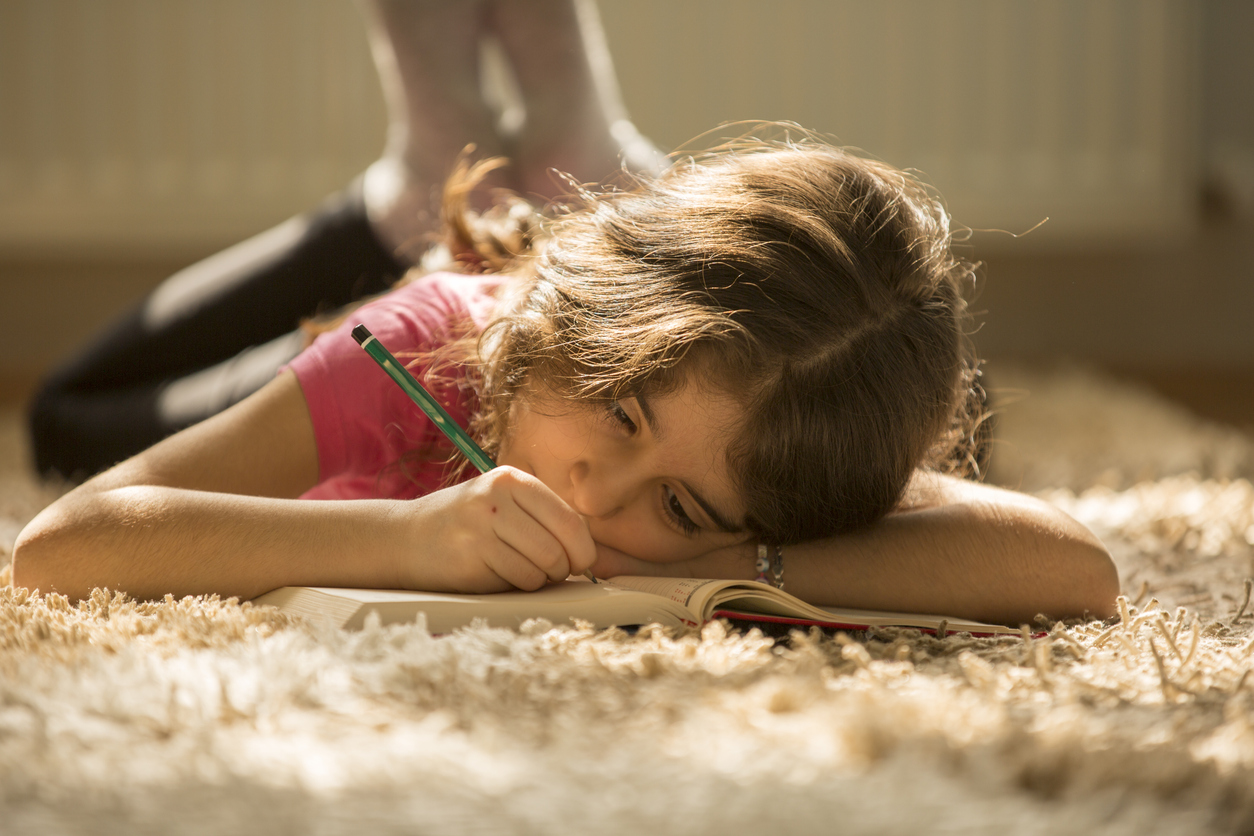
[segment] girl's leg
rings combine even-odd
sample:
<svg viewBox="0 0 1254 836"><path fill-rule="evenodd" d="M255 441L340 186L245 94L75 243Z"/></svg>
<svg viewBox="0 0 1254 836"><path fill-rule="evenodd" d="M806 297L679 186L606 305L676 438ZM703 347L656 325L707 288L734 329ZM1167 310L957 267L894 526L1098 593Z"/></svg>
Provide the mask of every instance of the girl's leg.
<svg viewBox="0 0 1254 836"><path fill-rule="evenodd" d="M305 344L305 332L296 330L262 345L249 347L230 359L164 383L145 382L107 389L63 389L54 393L45 388L32 410L31 432L37 468L42 474L82 480L129 457L169 435L226 409L254 392L274 378L278 369L297 355Z"/></svg>
<svg viewBox="0 0 1254 836"><path fill-rule="evenodd" d="M479 73L482 38L494 33L516 74L527 117L513 147L516 189L546 199L564 190L548 173L550 166L591 181L616 171L624 154L629 168L657 169L662 159L626 120L594 6L582 0L372 0L367 15L373 53L388 107L389 129L385 154L365 173L359 188L350 188L310 214L292 220L176 274L45 383L32 404L30 419L36 462L41 471L86 476L216 412L260 386L287 357L280 356L295 343L286 337L301 318L388 288L421 253L437 224L438 191L459 151L473 141L483 157L507 151L496 130L498 114L485 102Z"/></svg>
<svg viewBox="0 0 1254 836"><path fill-rule="evenodd" d="M218 392L231 391L232 397L180 398L181 408L172 411L159 405L167 384L236 357L293 331L302 318L388 289L406 269L376 238L367 220L358 188L351 188L305 216L298 217L175 274L45 381L31 404L29 419L36 464L41 473L56 472L66 476L89 475L137 452L180 429L219 411L262 385L288 357L271 364L267 375L257 375L258 361L226 367L238 369L233 384L218 378ZM194 401L203 405L199 412L189 406Z"/></svg>
<svg viewBox="0 0 1254 836"><path fill-rule="evenodd" d="M137 308L105 330L90 346L47 379L32 402L29 419L36 464L40 472L84 477L133 454L172 433L213 414L260 387L288 357L282 356L295 342L288 336L302 318L389 288L421 252L424 234L436 227L429 197L464 144L475 139L490 153L496 153L494 130L481 117L477 79L482 3L471 0L377 0L369 17L375 58L388 103L390 124L387 153L365 178L309 214L294 219L190 267L171 277ZM401 173L381 199L377 196L390 171ZM373 183L374 200L368 208L365 194ZM409 259L394 255L407 242Z"/></svg>

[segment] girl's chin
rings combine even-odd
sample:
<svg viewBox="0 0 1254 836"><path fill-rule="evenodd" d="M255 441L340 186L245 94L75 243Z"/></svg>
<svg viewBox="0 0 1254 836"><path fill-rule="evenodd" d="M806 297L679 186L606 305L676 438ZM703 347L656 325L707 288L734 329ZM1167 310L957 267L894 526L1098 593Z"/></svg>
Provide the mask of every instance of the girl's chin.
<svg viewBox="0 0 1254 836"><path fill-rule="evenodd" d="M639 558L630 552L620 549L597 538L595 532L593 532L593 538L597 548L598 556L607 556L613 559L623 561L643 560L646 562L655 562L643 558Z"/></svg>
<svg viewBox="0 0 1254 836"><path fill-rule="evenodd" d="M593 538L597 545L599 552L607 552L616 559L654 564L667 564L680 562L688 558L684 556L672 556L652 554L642 554L630 550L629 544L622 544L608 543L598 538L594 529Z"/></svg>

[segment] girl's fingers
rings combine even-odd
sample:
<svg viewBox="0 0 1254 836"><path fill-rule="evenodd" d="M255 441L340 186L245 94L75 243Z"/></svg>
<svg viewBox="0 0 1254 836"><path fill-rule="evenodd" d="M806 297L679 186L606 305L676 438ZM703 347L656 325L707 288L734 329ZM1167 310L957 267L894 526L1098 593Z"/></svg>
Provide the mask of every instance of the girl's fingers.
<svg viewBox="0 0 1254 836"><path fill-rule="evenodd" d="M518 479L513 484L512 494L517 505L557 540L567 559L567 573L582 573L594 563L597 557L596 546L583 518L537 478L511 468Z"/></svg>
<svg viewBox="0 0 1254 836"><path fill-rule="evenodd" d="M527 512L516 506L507 506L499 510L495 517L494 532L499 540L546 575L549 580L558 581L565 579L572 571L570 558L565 548L557 537Z"/></svg>
<svg viewBox="0 0 1254 836"><path fill-rule="evenodd" d="M719 548L686 560L671 562L645 561L599 543L596 544L597 560L592 568L597 577L609 578L620 575L707 578L735 578L752 579L755 575L754 560L756 556L755 544L746 541Z"/></svg>
<svg viewBox="0 0 1254 836"><path fill-rule="evenodd" d="M550 579L546 573L513 548L501 542L498 548L488 550L483 559L487 567L498 577L512 587L526 591L534 591L546 585Z"/></svg>
<svg viewBox="0 0 1254 836"><path fill-rule="evenodd" d="M608 578L623 575L682 577L691 576L686 561L663 563L645 561L599 543L596 546L597 559L592 568L594 576Z"/></svg>

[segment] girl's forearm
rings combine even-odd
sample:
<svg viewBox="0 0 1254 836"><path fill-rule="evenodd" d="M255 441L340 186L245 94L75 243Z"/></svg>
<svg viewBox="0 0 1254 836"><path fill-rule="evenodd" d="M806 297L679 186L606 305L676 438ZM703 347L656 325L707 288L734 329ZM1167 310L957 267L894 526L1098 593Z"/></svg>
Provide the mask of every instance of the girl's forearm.
<svg viewBox="0 0 1254 836"><path fill-rule="evenodd" d="M392 501L321 502L224 494L155 486L129 486L94 492L72 502L57 502L23 530L14 550L13 573L15 585L63 594L74 600L86 597L94 587L105 587L143 599L213 592L248 599L282 585L395 587L396 571L389 550L406 541Z"/></svg>
<svg viewBox="0 0 1254 836"><path fill-rule="evenodd" d="M956 504L894 514L867 530L786 549L786 589L816 604L871 609L946 614L997 623L1030 623L1039 612L1055 618L1089 615L1103 618L1113 614L1120 583L1110 555L1091 533L1065 515L1043 504L1026 503L1011 505Z"/></svg>
<svg viewBox="0 0 1254 836"><path fill-rule="evenodd" d="M947 478L939 480L927 502L894 514L861 531L784 548L784 590L817 605L838 607L941 614L1007 624L1031 623L1038 613L1057 618L1113 615L1120 582L1109 553L1089 530L1057 509L1033 497ZM709 553L681 565L657 566L638 562L621 570L751 579L755 576L753 543Z"/></svg>

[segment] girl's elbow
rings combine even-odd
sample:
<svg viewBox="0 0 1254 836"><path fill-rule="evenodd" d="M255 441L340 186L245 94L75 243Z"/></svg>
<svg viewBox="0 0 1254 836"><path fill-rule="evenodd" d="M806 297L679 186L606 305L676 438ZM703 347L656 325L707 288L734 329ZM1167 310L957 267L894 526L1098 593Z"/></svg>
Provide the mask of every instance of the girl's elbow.
<svg viewBox="0 0 1254 836"><path fill-rule="evenodd" d="M36 527L33 523L27 525L19 535L14 545L11 557L11 574L13 586L34 591L41 588L46 589L46 584L41 584L40 572L41 564L40 554L41 548L41 532L35 531Z"/></svg>
<svg viewBox="0 0 1254 836"><path fill-rule="evenodd" d="M1121 591L1121 587L1117 569L1109 551L1093 536L1090 541L1080 545L1082 555L1075 573L1078 581L1081 615L1101 619L1109 618L1117 613L1117 599Z"/></svg>
<svg viewBox="0 0 1254 836"><path fill-rule="evenodd" d="M1115 614L1120 587L1118 572L1108 549L1091 530L1059 509L1036 499L1021 508L1028 513L1020 520L1024 530L1036 531L1037 568L1034 582L1040 591L1049 590L1048 601L1042 601L1043 611L1054 618L1107 618Z"/></svg>
<svg viewBox="0 0 1254 836"><path fill-rule="evenodd" d="M11 560L12 586L26 589L32 592L62 592L65 579L58 576L56 556L64 549L64 532L58 522L57 517L49 513L49 509L29 523L20 533L14 545Z"/></svg>
<svg viewBox="0 0 1254 836"><path fill-rule="evenodd" d="M1063 530L1063 541L1067 547L1066 575L1070 580L1071 592L1071 616L1107 619L1117 612L1117 599L1121 590L1118 572L1109 550L1091 530L1061 511L1054 511Z"/></svg>

